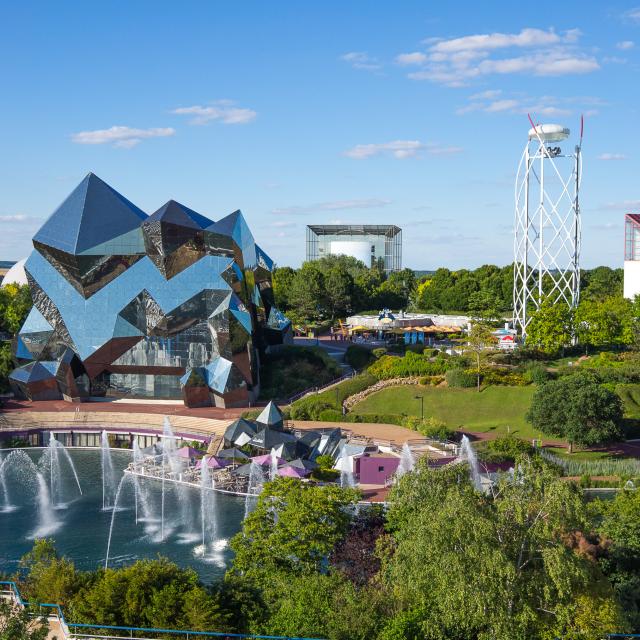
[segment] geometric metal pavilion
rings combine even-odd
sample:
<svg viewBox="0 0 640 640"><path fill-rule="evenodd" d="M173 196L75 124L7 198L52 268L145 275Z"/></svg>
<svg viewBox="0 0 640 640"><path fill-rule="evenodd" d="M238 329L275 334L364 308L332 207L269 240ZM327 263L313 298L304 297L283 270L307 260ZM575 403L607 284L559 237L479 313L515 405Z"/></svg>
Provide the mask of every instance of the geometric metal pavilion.
<svg viewBox="0 0 640 640"><path fill-rule="evenodd" d="M9 376L14 392L35 399L49 399L53 396L71 399L104 395L157 398L182 398L190 406L243 404L258 395L260 354L268 344L287 342L291 337L291 324L274 306L271 282L272 260L258 247L239 210L216 222L172 200L149 216L91 172L53 213L33 238L34 250L25 265L34 305L14 343L14 355L20 366Z"/></svg>

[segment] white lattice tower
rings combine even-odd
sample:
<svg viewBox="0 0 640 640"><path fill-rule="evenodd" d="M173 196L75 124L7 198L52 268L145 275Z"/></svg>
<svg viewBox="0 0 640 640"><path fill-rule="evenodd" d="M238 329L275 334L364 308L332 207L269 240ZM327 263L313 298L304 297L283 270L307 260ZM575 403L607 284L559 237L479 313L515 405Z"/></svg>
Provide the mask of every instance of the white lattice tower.
<svg viewBox="0 0 640 640"><path fill-rule="evenodd" d="M555 304L565 304L573 308L579 303L579 262L581 229L579 203L579 192L581 176L581 144L574 147L573 152L567 154L558 145L569 137L569 130L558 125L538 125L532 128L519 165L515 188L514 273L513 301L514 305L514 327L519 328L524 340L531 314L547 297Z"/></svg>

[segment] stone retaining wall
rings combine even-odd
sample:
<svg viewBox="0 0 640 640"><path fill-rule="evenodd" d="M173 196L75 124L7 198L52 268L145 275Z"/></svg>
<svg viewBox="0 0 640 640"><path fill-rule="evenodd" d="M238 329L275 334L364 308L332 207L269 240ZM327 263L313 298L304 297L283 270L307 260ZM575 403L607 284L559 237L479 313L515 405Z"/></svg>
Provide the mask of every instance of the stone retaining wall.
<svg viewBox="0 0 640 640"><path fill-rule="evenodd" d="M346 410L349 410L370 395L388 387L407 385L418 385L420 378L416 377L404 377L402 378L386 379L378 382L364 390L349 397L344 400L343 405Z"/></svg>

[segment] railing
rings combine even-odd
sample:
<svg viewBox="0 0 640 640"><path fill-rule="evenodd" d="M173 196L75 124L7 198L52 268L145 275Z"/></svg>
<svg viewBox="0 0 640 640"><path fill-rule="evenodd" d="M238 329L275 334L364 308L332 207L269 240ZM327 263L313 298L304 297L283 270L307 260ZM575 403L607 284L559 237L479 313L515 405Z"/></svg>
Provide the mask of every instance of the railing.
<svg viewBox="0 0 640 640"><path fill-rule="evenodd" d="M63 636L57 640L87 640L91 639L108 640L120 640L126 638L130 640L149 640L168 635L174 638L188 640L192 638L214 638L252 640L322 640L318 638L266 635L256 635L237 633L136 627L75 623L70 623L65 620L61 606L57 604L41 603L31 603L22 600L19 590L14 581L0 581L0 598L10 600L19 607L33 612L37 609L48 610L33 616L46 618L49 623L57 621Z"/></svg>
<svg viewBox="0 0 640 640"><path fill-rule="evenodd" d="M311 387L288 398L284 403L288 405L297 400L308 395L317 394L326 389L345 380L352 378L355 374L355 372L350 372L331 381L323 385Z"/></svg>

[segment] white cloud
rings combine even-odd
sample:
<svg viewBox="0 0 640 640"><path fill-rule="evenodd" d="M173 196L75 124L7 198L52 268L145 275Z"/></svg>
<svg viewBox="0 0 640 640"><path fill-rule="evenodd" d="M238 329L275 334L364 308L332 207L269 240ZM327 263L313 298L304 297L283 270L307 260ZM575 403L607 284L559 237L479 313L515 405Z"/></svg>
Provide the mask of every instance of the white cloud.
<svg viewBox="0 0 640 640"><path fill-rule="evenodd" d="M257 116L257 112L251 109L236 107L233 101L225 100L220 100L208 106L198 105L176 108L171 113L178 115L184 115L193 116L189 123L195 125L204 125L214 121L218 121L224 124L246 124L253 121Z"/></svg>
<svg viewBox="0 0 640 640"><path fill-rule="evenodd" d="M72 142L79 144L113 144L114 147L125 148L130 148L135 146L143 140L151 138L173 136L176 131L172 128L157 128L141 129L122 126L113 126L108 129L88 131L84 131L72 134Z"/></svg>
<svg viewBox="0 0 640 640"><path fill-rule="evenodd" d="M24 214L14 214L12 215L0 215L0 223L29 224L36 224L41 222L41 219L28 216Z"/></svg>
<svg viewBox="0 0 640 640"><path fill-rule="evenodd" d="M429 46L426 52L417 52L397 55L396 62L418 65L419 69L408 74L409 79L426 80L454 87L464 86L475 79L490 75L524 74L542 77L589 73L600 68L598 61L593 56L578 50L577 42L581 34L579 30L573 29L560 34L552 30L526 28L517 33L511 34L499 33L471 35L458 38L436 41Z"/></svg>
<svg viewBox="0 0 640 640"><path fill-rule="evenodd" d="M387 143L367 144L359 144L344 152L345 156L356 159L363 159L384 153L389 153L399 159L414 157L427 147L425 144L417 140L398 140Z"/></svg>
<svg viewBox="0 0 640 640"><path fill-rule="evenodd" d="M633 48L634 48L635 44L633 41L625 40L627 41L621 41L616 44L616 48L620 50L629 50Z"/></svg>
<svg viewBox="0 0 640 640"><path fill-rule="evenodd" d="M277 215L295 215L325 211L337 211L355 209L367 209L385 207L393 202L387 199L372 198L364 199L343 200L324 202L310 205L300 206L301 205L274 209L271 213Z"/></svg>
<svg viewBox="0 0 640 640"><path fill-rule="evenodd" d="M397 159L403 159L417 157L423 151L432 155L449 155L461 152L463 148L455 146L444 146L431 142L426 143L416 140L397 140L386 143L381 143L359 144L344 152L344 155L353 159L366 159L375 156L386 154L390 155Z"/></svg>
<svg viewBox="0 0 640 640"><path fill-rule="evenodd" d="M401 54L395 57L396 63L405 66L409 65L424 64L428 59L426 54L419 52L415 52L411 53Z"/></svg>
<svg viewBox="0 0 640 640"><path fill-rule="evenodd" d="M554 31L545 31L533 28L525 28L518 34L508 34L498 33L473 35L442 41L433 45L432 51L447 53L475 50L484 51L510 47L529 47L553 44L560 41L560 37ZM571 37L575 37L575 32L571 31Z"/></svg>
<svg viewBox="0 0 640 640"><path fill-rule="evenodd" d="M640 7L637 7L630 9L623 14L623 18L625 18L630 21L640 23Z"/></svg>
<svg viewBox="0 0 640 640"><path fill-rule="evenodd" d="M587 105L600 105L605 104L600 99L588 96L579 96L568 98L560 98L551 96L531 97L520 94L511 95L504 95L502 91L489 91L469 96L469 104L457 109L456 114L461 115L472 112L497 113L507 113L521 115L531 114L533 116L555 117L562 118L573 114L579 109L584 111L583 107ZM588 113L593 116L597 112L592 109Z"/></svg>
<svg viewBox="0 0 640 640"><path fill-rule="evenodd" d="M598 155L596 159L604 161L609 161L626 160L627 158L626 154L616 153L603 153Z"/></svg>
<svg viewBox="0 0 640 640"><path fill-rule="evenodd" d="M381 68L379 61L365 52L349 52L340 56L343 61L350 63L353 68L362 70L375 71Z"/></svg>

